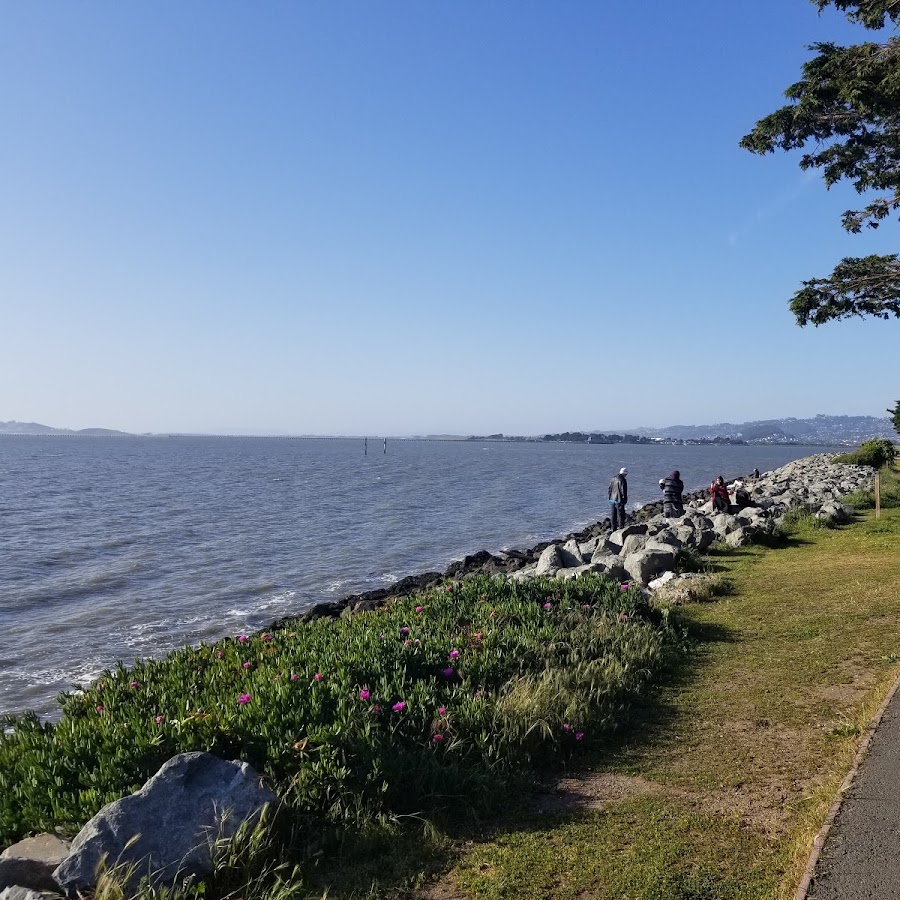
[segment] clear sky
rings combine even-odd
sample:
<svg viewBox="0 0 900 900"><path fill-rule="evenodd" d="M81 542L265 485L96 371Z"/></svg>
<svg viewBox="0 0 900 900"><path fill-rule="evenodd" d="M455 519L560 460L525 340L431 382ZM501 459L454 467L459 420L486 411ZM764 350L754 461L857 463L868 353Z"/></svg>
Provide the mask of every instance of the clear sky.
<svg viewBox="0 0 900 900"><path fill-rule="evenodd" d="M803 0L604 3L599 0L486 0L482 2L62 2L0 5L0 417L74 428L101 426L136 431L416 434L559 431L845 413L882 415L900 396L896 355L900 323L862 320L800 330L786 305L803 278L828 274L839 257L898 250L897 222L860 237L843 233L839 215L859 198L799 170L796 156L754 157L737 145L756 120L778 106L814 40L856 43L873 35Z"/></svg>

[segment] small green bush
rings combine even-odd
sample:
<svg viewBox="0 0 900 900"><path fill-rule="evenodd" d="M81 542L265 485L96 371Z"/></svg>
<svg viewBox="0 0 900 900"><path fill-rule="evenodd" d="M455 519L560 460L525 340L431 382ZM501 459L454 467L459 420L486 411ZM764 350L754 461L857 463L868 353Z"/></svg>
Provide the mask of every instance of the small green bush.
<svg viewBox="0 0 900 900"><path fill-rule="evenodd" d="M896 457L896 449L891 441L883 438L873 438L863 443L853 452L837 456L834 461L836 462L864 466L869 466L878 469L893 463Z"/></svg>

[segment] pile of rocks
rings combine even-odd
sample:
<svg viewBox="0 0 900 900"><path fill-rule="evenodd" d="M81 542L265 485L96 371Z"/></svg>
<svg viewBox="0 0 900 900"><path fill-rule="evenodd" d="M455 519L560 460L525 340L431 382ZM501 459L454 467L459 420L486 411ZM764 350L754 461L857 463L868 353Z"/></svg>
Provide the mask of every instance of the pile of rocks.
<svg viewBox="0 0 900 900"><path fill-rule="evenodd" d="M606 535L599 535L583 542L574 538L546 545L537 561L509 574L513 579L526 579L544 575L561 578L575 578L586 572L598 572L623 581L627 580L646 585L664 573L674 570L678 552L684 549L701 552L718 540L735 547L745 546L761 533L771 532L791 509L806 509L820 519L835 523L851 522L853 510L840 502L841 496L871 487L872 471L860 467L833 463L826 453L793 462L760 478L750 486L753 505L727 513L715 513L710 501L703 501L703 494L686 504L684 516L669 519L657 513L642 521Z"/></svg>

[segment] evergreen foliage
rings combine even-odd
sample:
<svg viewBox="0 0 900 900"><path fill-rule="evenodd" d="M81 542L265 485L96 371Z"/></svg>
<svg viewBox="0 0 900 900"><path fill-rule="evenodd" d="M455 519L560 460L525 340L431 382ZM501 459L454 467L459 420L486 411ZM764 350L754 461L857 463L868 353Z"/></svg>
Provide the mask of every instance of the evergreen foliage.
<svg viewBox="0 0 900 900"><path fill-rule="evenodd" d="M882 42L870 42L844 47L829 43L818 43L809 48L817 54L802 66L802 79L784 91L789 103L762 119L741 142L741 146L757 154L806 148L800 162L801 169L820 169L827 188L844 179L852 183L858 193L878 192L864 207L843 213L843 228L857 234L865 227L874 229L900 209L900 37L893 35ZM816 325L853 316L900 317L900 255L889 254L846 258L839 262L830 276L807 279L789 304L799 325ZM894 0L813 0L820 10L832 4L850 19L872 30L900 22L900 4Z"/></svg>

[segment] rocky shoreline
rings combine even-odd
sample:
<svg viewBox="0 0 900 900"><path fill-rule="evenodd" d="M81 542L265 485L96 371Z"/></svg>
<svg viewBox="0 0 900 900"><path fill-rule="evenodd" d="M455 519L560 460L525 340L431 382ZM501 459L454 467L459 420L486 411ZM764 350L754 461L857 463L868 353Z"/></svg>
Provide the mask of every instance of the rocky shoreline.
<svg viewBox="0 0 900 900"><path fill-rule="evenodd" d="M819 518L838 523L849 522L854 511L840 502L841 497L872 487L874 469L832 462L835 455L823 453L796 460L755 479L741 478L750 493L753 506L714 515L707 490L684 494L685 516L673 520L662 517L662 499L644 505L629 516L633 519L624 529L613 532L608 518L556 539L542 542L527 550L478 551L451 563L445 572L429 572L404 578L392 586L351 595L339 601L316 604L298 617L288 617L271 623L270 630L323 617L334 618L375 609L392 597L405 596L451 578L474 574L503 575L518 579L545 575L568 578L577 577L584 572L600 572L623 581L633 581L645 585L674 568L679 550L701 552L718 540L741 547L761 534L773 532L790 509L805 509ZM729 494L734 494L734 479L729 484Z"/></svg>

